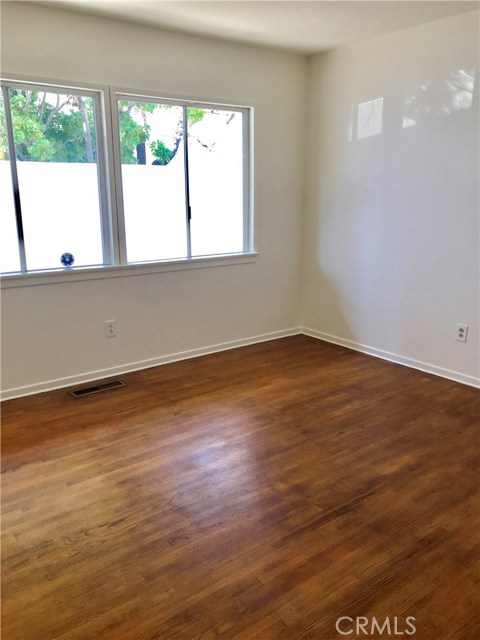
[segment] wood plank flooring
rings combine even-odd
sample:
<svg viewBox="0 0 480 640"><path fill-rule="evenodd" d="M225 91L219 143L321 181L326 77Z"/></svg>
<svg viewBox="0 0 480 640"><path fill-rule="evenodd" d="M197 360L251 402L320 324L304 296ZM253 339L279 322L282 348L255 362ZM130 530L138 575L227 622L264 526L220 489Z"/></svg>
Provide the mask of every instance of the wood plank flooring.
<svg viewBox="0 0 480 640"><path fill-rule="evenodd" d="M407 615L415 618L416 639L426 640L475 640L480 637L478 614L479 550L479 391L299 335L122 376L128 387L76 400L61 390L6 402L3 406L3 585L2 640L253 640L326 640L367 636L346 619L340 629L354 631L346 636L337 632L335 622L341 616L389 619L403 632Z"/></svg>

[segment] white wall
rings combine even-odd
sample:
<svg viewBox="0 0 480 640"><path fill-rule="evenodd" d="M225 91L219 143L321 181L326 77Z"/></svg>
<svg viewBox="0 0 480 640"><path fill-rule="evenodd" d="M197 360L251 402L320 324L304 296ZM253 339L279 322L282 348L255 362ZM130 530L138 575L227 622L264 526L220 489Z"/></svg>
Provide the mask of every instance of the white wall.
<svg viewBox="0 0 480 640"><path fill-rule="evenodd" d="M479 375L478 82L478 13L465 14L313 57L309 62L309 87L306 95L306 60L299 56L194 37L22 3L2 4L2 66L7 72L133 87L255 106L255 207L259 260L254 264L4 290L3 294L3 389L34 388L48 382L190 350L284 330L301 324L316 335L352 345L364 344L378 354L393 353L395 358L473 383ZM458 93L452 98L451 84L459 81L458 70L476 73L473 101ZM454 340L456 322L470 323L469 339L465 345ZM118 337L107 340L103 337L103 320L117 318ZM309 104L307 167L304 175L304 108ZM301 246L303 184L306 184L307 206ZM369 103L359 108L363 122L358 128L358 104Z"/></svg>
<svg viewBox="0 0 480 640"><path fill-rule="evenodd" d="M439 373L459 372L467 382L479 377L479 116L478 12L473 12L314 56L309 63L308 199L304 235L303 325L316 335L354 346L360 344L407 359L424 363ZM455 340L456 322L469 323L470 331L466 345ZM469 84L465 72L474 76L473 101L465 87ZM461 93L453 89L455 83L465 85ZM366 102L360 109L361 123L358 127L358 105ZM383 99L383 117L380 110L379 99Z"/></svg>
<svg viewBox="0 0 480 640"><path fill-rule="evenodd" d="M306 73L306 60L302 56L183 35L141 26L24 3L2 3L2 69L8 73L154 90L181 97L194 96L214 101L255 107L255 196L256 244L260 255L256 263L150 275L9 289L2 291L2 331L3 389L9 390L36 385L184 351L289 329L298 325L300 262L300 222L302 202L303 138ZM103 334L103 321L117 318L118 337L106 340Z"/></svg>

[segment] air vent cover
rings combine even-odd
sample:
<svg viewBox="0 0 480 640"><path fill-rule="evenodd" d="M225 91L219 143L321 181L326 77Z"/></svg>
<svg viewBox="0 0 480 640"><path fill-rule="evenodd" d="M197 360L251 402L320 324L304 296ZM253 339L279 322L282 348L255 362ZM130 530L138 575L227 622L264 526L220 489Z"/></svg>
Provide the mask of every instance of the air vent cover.
<svg viewBox="0 0 480 640"><path fill-rule="evenodd" d="M78 398L97 393L114 389L126 386L126 383L120 380L115 380L113 381L70 391L69 394L74 397Z"/></svg>

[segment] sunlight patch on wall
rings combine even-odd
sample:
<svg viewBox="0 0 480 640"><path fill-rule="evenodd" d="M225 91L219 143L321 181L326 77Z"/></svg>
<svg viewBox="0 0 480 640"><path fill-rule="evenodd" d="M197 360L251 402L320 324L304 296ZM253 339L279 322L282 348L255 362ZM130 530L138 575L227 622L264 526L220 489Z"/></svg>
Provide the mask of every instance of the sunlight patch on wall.
<svg viewBox="0 0 480 640"><path fill-rule="evenodd" d="M383 98L384 97L358 104L357 132L357 139L359 140L381 134L382 130L383 114Z"/></svg>
<svg viewBox="0 0 480 640"><path fill-rule="evenodd" d="M451 72L444 78L439 81L426 81L411 95L404 100L403 120L402 127L406 128L414 126L427 117L434 115L450 115L454 113L470 109L473 102L473 94L476 74L474 69L461 69Z"/></svg>
<svg viewBox="0 0 480 640"><path fill-rule="evenodd" d="M348 139L350 143L355 139L360 140L381 134L383 126L383 97L382 97L356 104L350 104L350 108L348 132Z"/></svg>

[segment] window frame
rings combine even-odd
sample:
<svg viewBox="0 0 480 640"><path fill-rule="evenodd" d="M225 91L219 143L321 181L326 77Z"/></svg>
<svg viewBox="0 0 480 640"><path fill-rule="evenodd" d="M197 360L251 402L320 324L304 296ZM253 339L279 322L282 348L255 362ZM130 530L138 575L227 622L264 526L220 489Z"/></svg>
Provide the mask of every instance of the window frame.
<svg viewBox="0 0 480 640"><path fill-rule="evenodd" d="M111 86L109 90L113 138L113 152L115 165L117 214L119 222L119 242L121 265L127 265L166 262L168 260L157 260L140 262L128 262L126 246L121 156L118 111L118 100L125 100L163 104L181 107L183 111L184 125L184 141L188 142L188 127L186 123L186 109L190 107L233 111L242 114L243 188L243 226L242 251L235 254L216 254L220 255L235 255L252 254L253 246L251 186L251 121L252 109L248 107L195 99L167 97L162 93L149 91L141 91ZM190 221L188 214L189 200L188 187L189 179L188 152L184 156L184 170L186 190L185 204L186 208L187 243L187 255L184 260L198 259L212 257L212 255L198 256L191 256Z"/></svg>
<svg viewBox="0 0 480 640"><path fill-rule="evenodd" d="M1 289L13 287L140 275L206 267L213 267L255 262L258 255L254 245L253 182L253 108L224 101L173 95L155 91L71 81L39 78L17 74L3 73L0 80L2 86L25 90L35 90L55 92L67 91L94 98L97 154L96 158L103 255L104 262L100 265L82 266L68 269L56 268L0 274ZM198 256L192 256L188 251L188 257L180 259L164 259L141 262L127 262L120 146L117 103L118 99L144 100L184 107L215 108L242 113L243 183L243 252Z"/></svg>
<svg viewBox="0 0 480 640"><path fill-rule="evenodd" d="M83 85L48 82L22 80L17 76L15 80L5 77L0 79L3 97L7 94L8 98L4 103L7 138L11 137L14 142L14 134L11 119L11 113L6 114L6 107L10 105L9 89L39 91L58 93L62 91L70 91L93 99L94 107L95 136L96 146L96 163L102 251L103 263L77 267L78 270L114 265L113 256L113 209L109 197L110 189L108 177L108 157L105 122L102 115L106 110L102 92L102 88L91 85L87 89ZM64 273L63 269L54 267L40 270L27 270L23 234L19 234L19 217L21 223L21 192L19 188L15 154L11 159L9 140L9 158L12 174L12 185L14 196L21 271L1 274L2 279L17 276L28 276L38 273L44 273L53 272Z"/></svg>

